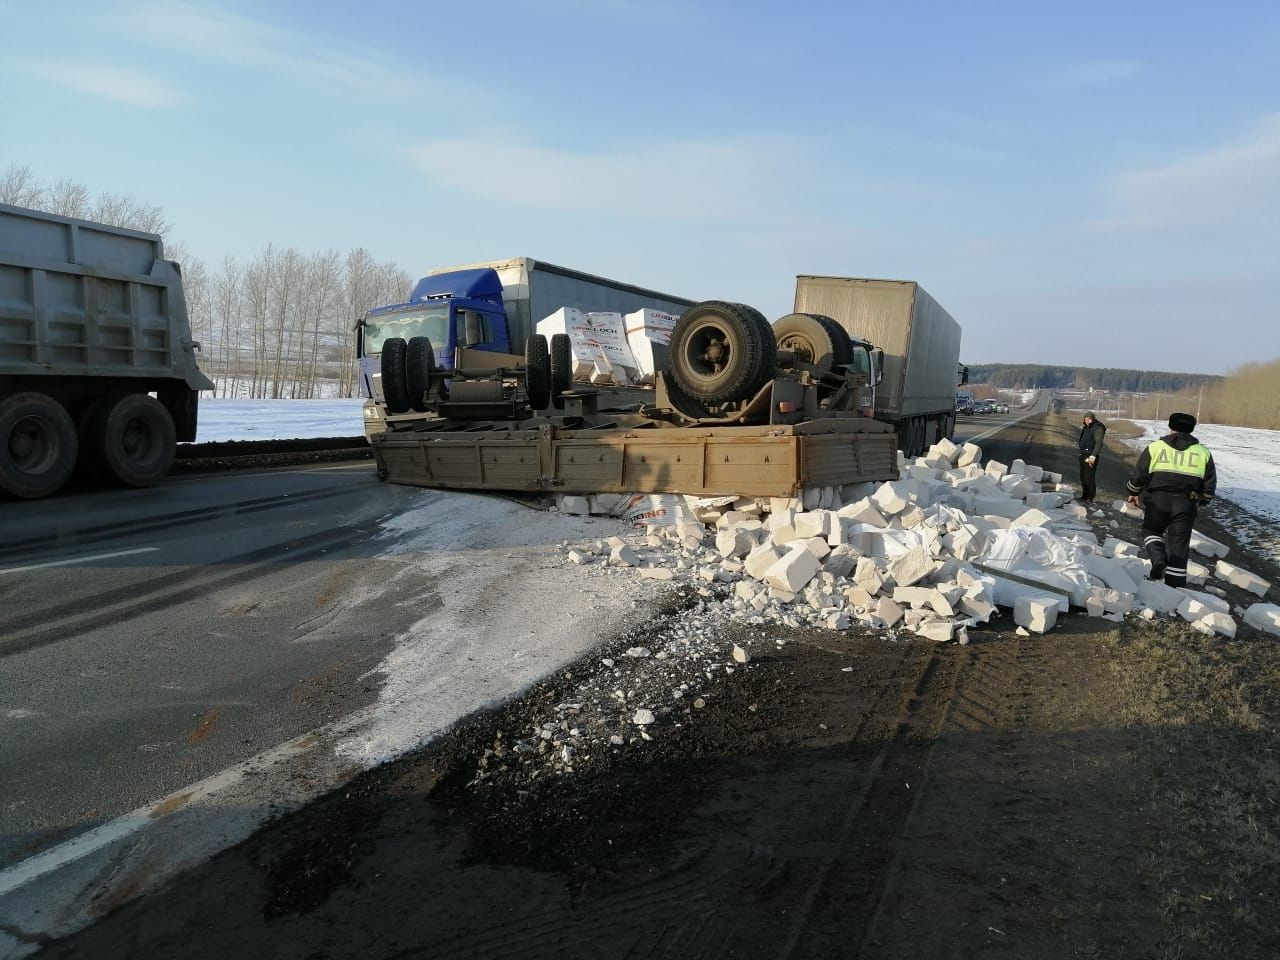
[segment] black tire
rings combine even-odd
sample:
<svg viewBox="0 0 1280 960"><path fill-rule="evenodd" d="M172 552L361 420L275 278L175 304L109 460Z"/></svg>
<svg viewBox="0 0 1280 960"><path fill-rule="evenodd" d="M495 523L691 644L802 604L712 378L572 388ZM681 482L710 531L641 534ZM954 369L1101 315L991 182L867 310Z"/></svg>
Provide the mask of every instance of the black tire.
<svg viewBox="0 0 1280 960"><path fill-rule="evenodd" d="M62 487L73 473L77 458L77 441L75 425L69 413L56 401L44 393L28 392L16 394L0 403L0 491L21 499L34 499L50 495Z"/></svg>
<svg viewBox="0 0 1280 960"><path fill-rule="evenodd" d="M706 403L721 403L748 399L773 376L776 366L776 349L768 323L758 311L744 305L720 301L707 301L688 308L676 323L670 342L670 371L678 386L691 397Z"/></svg>
<svg viewBox="0 0 1280 960"><path fill-rule="evenodd" d="M838 367L852 364L854 360L854 348L850 334L835 320L828 316L817 314L811 314L827 331L832 340L833 350L833 366Z"/></svg>
<svg viewBox="0 0 1280 960"><path fill-rule="evenodd" d="M406 387L409 404L414 411L421 412L426 410L426 397L431 388L431 375L435 366L433 346L427 337L413 337L407 341L405 365L406 373Z"/></svg>
<svg viewBox="0 0 1280 960"><path fill-rule="evenodd" d="M403 338L390 338L383 343L381 354L381 382L384 399L388 412L392 414L406 413L411 407L407 376L407 344Z"/></svg>
<svg viewBox="0 0 1280 960"><path fill-rule="evenodd" d="M835 364L836 346L831 332L818 315L803 313L791 313L773 323L773 334L779 349L791 351L797 360L815 368L821 373L830 372Z"/></svg>
<svg viewBox="0 0 1280 960"><path fill-rule="evenodd" d="M525 362L526 394L531 408L535 410L545 409L549 405L551 393L551 369L548 342L544 335L534 335L526 340L525 349Z"/></svg>
<svg viewBox="0 0 1280 960"><path fill-rule="evenodd" d="M566 334L554 334L550 339L550 381L551 403L556 409L562 409L564 405L562 392L570 389L572 385L573 369L573 358L570 337Z"/></svg>
<svg viewBox="0 0 1280 960"><path fill-rule="evenodd" d="M176 430L169 411L156 399L146 394L128 394L123 396L103 398L95 402L83 422L81 450L87 466L104 481L131 487L151 486L165 476L172 465L176 450Z"/></svg>

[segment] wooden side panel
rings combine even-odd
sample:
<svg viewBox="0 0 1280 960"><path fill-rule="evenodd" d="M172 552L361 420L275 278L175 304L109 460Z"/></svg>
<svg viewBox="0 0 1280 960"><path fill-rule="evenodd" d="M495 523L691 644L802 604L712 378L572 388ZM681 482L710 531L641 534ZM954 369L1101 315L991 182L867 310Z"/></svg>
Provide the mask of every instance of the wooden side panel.
<svg viewBox="0 0 1280 960"><path fill-rule="evenodd" d="M827 433L816 435L729 428L703 431L660 430L590 436L579 435L495 439L485 435L381 439L372 445L385 478L393 482L446 488L527 491L542 489L560 493L626 492L643 493L669 492L699 495L791 496L803 486L825 486L896 477L896 436L891 433ZM546 466L540 459L540 444L545 444Z"/></svg>

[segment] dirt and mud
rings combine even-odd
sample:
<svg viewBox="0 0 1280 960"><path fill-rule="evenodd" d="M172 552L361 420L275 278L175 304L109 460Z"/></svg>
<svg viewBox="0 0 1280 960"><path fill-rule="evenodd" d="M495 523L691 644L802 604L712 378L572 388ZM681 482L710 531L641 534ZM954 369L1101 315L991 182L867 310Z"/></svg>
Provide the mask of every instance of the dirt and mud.
<svg viewBox="0 0 1280 960"><path fill-rule="evenodd" d="M50 957L571 957L1164 958L1280 956L1280 737L1280 645L1244 626L1235 641L1205 637L1172 620L1108 622L1073 614L1047 636L1019 638L1006 615L962 646L869 633L777 630L771 644L754 635L750 663L734 661L732 628L714 639L718 666L647 724L575 755L563 753L589 715L582 690L608 687L630 649L659 650L697 598L673 594L669 608L639 632L619 637L503 708L468 718L447 737L278 822L153 896L127 905L75 937L46 947ZM1073 475L1075 425L1050 414L985 445L1003 462L1018 457ZM1103 492L1117 497L1132 454L1117 443L1101 466ZM661 681L656 656L635 659ZM1122 518L1118 534L1134 540L1136 524ZM1205 532L1230 544L1230 536L1208 520Z"/></svg>

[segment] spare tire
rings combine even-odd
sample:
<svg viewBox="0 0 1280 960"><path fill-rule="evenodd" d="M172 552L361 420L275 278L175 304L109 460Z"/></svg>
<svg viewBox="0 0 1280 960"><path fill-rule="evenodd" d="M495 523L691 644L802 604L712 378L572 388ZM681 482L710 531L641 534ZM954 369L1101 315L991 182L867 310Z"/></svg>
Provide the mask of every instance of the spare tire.
<svg viewBox="0 0 1280 960"><path fill-rule="evenodd" d="M40 393L26 392L13 395L0 403L0 491L16 497L32 499L50 495L63 486L74 470L77 456L77 445L75 424L63 406L51 397Z"/></svg>
<svg viewBox="0 0 1280 960"><path fill-rule="evenodd" d="M563 392L571 389L573 372L573 358L570 337L566 334L554 334L550 339L550 389L552 405L558 409L562 409L564 405Z"/></svg>
<svg viewBox="0 0 1280 960"><path fill-rule="evenodd" d="M750 398L773 374L776 364L776 353L767 322L759 312L745 305L721 301L707 301L695 305L684 312L676 324L671 336L669 368L678 386L692 397L707 403L723 403Z"/></svg>
<svg viewBox="0 0 1280 960"><path fill-rule="evenodd" d="M818 315L803 313L791 313L774 322L773 329L778 348L793 353L797 361L810 365L821 373L829 372L835 365L836 344L831 332Z"/></svg>
<svg viewBox="0 0 1280 960"><path fill-rule="evenodd" d="M422 412L426 410L426 397L432 386L431 375L435 365L433 346L428 338L420 336L408 340L406 352L406 388L409 403L414 411Z"/></svg>
<svg viewBox="0 0 1280 960"><path fill-rule="evenodd" d="M545 409L550 402L551 390L551 368L547 338L542 335L535 335L526 340L525 349L525 362L526 394L531 408L535 410Z"/></svg>
<svg viewBox="0 0 1280 960"><path fill-rule="evenodd" d="M407 376L407 344L403 338L390 338L383 343L381 354L381 381L384 400L389 414L401 414L407 412L411 407Z"/></svg>
<svg viewBox="0 0 1280 960"><path fill-rule="evenodd" d="M851 337L847 330L831 317L819 314L810 314L826 329L832 340L833 348L833 366L838 367L849 365L854 362L854 348Z"/></svg>

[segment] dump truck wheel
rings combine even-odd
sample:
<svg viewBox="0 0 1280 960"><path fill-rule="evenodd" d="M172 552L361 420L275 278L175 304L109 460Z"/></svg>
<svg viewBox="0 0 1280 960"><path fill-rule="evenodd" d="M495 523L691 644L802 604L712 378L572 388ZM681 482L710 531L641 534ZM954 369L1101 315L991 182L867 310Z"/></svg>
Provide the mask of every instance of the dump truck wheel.
<svg viewBox="0 0 1280 960"><path fill-rule="evenodd" d="M407 380L407 344L403 338L390 338L383 343L381 354L381 381L385 404L389 413L398 414L407 412L411 407L409 390Z"/></svg>
<svg viewBox="0 0 1280 960"><path fill-rule="evenodd" d="M95 402L83 422L81 445L86 464L103 480L131 487L144 487L154 484L168 473L176 453L176 430L169 411L156 399L146 394L128 394L123 396L103 398Z"/></svg>
<svg viewBox="0 0 1280 960"><path fill-rule="evenodd" d="M525 346L525 364L526 394L531 408L535 410L545 409L550 401L552 376L547 338L542 335L535 335L527 339Z"/></svg>
<svg viewBox="0 0 1280 960"><path fill-rule="evenodd" d="M406 386L409 404L414 411L422 412L426 410L426 396L430 392L432 384L431 376L435 366L433 346L427 337L414 337L407 341L405 365L406 371Z"/></svg>
<svg viewBox="0 0 1280 960"><path fill-rule="evenodd" d="M573 367L573 358L570 337L566 334L554 334L550 339L550 389L552 405L558 409L563 409L564 403L562 392L570 389L572 385Z"/></svg>
<svg viewBox="0 0 1280 960"><path fill-rule="evenodd" d="M722 403L750 398L772 376L776 365L776 354L767 323L759 312L740 304L718 301L707 301L688 308L676 323L670 342L670 371L679 386L692 397L707 403Z"/></svg>
<svg viewBox="0 0 1280 960"><path fill-rule="evenodd" d="M831 338L833 347L833 367L839 367L852 364L854 360L854 348L850 334L835 319L828 316L817 314L811 314L827 331Z"/></svg>
<svg viewBox="0 0 1280 960"><path fill-rule="evenodd" d="M77 455L77 443L75 426L70 415L57 401L41 393L29 392L15 395L0 403L0 491L24 499L34 499L52 494L64 485L74 471Z"/></svg>
<svg viewBox="0 0 1280 960"><path fill-rule="evenodd" d="M804 313L791 313L773 323L773 332L778 348L792 352L796 360L812 366L820 373L831 372L836 362L836 346L832 334L819 315Z"/></svg>

